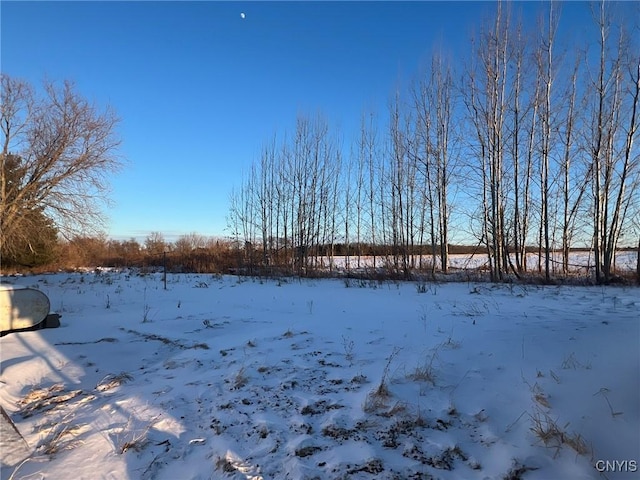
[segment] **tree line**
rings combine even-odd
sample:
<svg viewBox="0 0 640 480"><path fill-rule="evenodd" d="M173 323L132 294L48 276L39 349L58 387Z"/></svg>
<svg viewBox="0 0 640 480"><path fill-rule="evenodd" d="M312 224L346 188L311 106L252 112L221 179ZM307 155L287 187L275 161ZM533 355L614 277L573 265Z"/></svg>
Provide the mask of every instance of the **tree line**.
<svg viewBox="0 0 640 480"><path fill-rule="evenodd" d="M494 282L524 275L534 269L547 280L571 272L569 253L575 246L591 249L594 259L594 277L597 282L609 282L615 274L615 251L621 246L640 245L640 152L638 145L640 89L640 32L637 19L615 17L615 5L605 2L591 5L593 45L559 43L560 6L552 2L541 7L536 27L527 30L511 4L498 2L494 14L471 39L471 52L466 62L454 65L446 55L437 52L407 87L396 91L384 115L362 113L358 134L343 149L343 138L322 115L299 115L293 131L267 141L240 186L231 192L228 225L246 268L309 274L320 268L334 269L337 245L359 265L368 245L369 267L409 279L415 271L448 272L451 243L473 243L484 252L490 277ZM526 258L533 252L538 262L532 267Z"/></svg>
<svg viewBox="0 0 640 480"><path fill-rule="evenodd" d="M621 247L640 246L640 157L638 135L640 92L640 15L616 16L614 2L591 4L593 43L588 45L559 41L560 5L552 3L542 5L536 26L527 30L510 3L496 2L494 15L471 37L469 57L456 64L440 52L389 100L386 113L363 112L358 133L347 141L322 115L298 117L293 130L265 142L260 157L230 195L229 239L203 242L196 233L169 244L154 233L141 245L136 240L112 241L101 235L101 205L108 200L108 176L121 167L116 128L120 121L110 108L100 109L80 95L72 82L44 82L38 93L29 83L1 74L0 129L3 135L0 167L0 266L34 267L48 265L151 265L169 261L175 269L310 275L339 268L338 257L347 257L346 268L408 279L416 272L448 273L453 244L468 244L464 253L483 253L491 281L501 281L535 271L546 279L571 271L569 252L575 247L591 249L594 260L593 276L597 282L608 282L616 275L615 252Z"/></svg>
<svg viewBox="0 0 640 480"><path fill-rule="evenodd" d="M152 232L142 241L132 238L124 240L112 239L103 234L95 235L76 235L68 239L58 237L34 251L24 250L15 256L6 256L2 258L3 272L22 271L74 270L92 267L133 268L142 270L164 268L173 273L187 272L202 273L228 273L238 267L236 250L229 239L204 236L196 233L182 235L172 242L166 240L161 232Z"/></svg>

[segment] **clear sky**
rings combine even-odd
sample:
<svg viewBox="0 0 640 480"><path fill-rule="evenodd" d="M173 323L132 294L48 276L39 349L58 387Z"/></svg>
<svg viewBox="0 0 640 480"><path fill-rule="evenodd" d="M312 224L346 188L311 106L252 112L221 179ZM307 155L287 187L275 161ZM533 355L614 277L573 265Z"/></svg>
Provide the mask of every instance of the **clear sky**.
<svg viewBox="0 0 640 480"><path fill-rule="evenodd" d="M277 133L293 132L297 115L321 113L341 132L347 146L364 109L373 109L384 117L387 103L397 85L407 84L420 64L428 60L435 48L443 47L456 60L470 52L469 35L494 8L495 2L205 2L0 2L2 31L1 66L4 73L38 84L45 76L52 80L72 79L81 93L99 105L111 105L122 120L118 130L123 142L120 153L126 158L125 168L112 179L114 206L109 209L108 235L114 238L144 237L151 231L160 231L169 241L184 233L224 236L229 194L233 186L240 187L242 175L259 155L261 146ZM563 15L573 17L577 29L590 18L587 4L565 3ZM517 4L533 13L536 3Z"/></svg>

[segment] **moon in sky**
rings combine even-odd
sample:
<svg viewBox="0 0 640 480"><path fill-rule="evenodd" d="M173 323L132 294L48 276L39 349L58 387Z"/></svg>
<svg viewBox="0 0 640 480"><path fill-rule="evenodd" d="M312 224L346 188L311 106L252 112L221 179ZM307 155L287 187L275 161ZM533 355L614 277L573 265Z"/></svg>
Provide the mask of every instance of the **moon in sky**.
<svg viewBox="0 0 640 480"><path fill-rule="evenodd" d="M246 16L245 13L241 13L240 16L242 19L245 19Z"/></svg>

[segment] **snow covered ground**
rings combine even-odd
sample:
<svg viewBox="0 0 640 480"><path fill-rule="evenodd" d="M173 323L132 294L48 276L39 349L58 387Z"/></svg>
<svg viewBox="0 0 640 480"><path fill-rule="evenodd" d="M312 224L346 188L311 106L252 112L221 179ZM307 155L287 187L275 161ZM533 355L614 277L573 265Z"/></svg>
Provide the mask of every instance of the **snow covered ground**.
<svg viewBox="0 0 640 480"><path fill-rule="evenodd" d="M3 278L10 283L38 288L50 296L52 311L62 314L61 328L9 334L1 338L0 401L34 453L24 462L8 461L1 469L1 478L83 479L431 479L637 479L640 460L640 292L639 288L445 284L381 283L356 280L264 280L206 275L169 275L166 291L160 274L103 272Z"/></svg>
<svg viewBox="0 0 640 480"><path fill-rule="evenodd" d="M332 260L334 268L340 271L346 270L347 266L352 270L373 268L375 258L371 256L363 256L351 255L349 256L336 256L331 259L327 257L321 257L320 262L327 270ZM488 268L487 256L485 250L479 249L475 255L463 254L449 254L449 267L454 270L471 270ZM568 265L570 273L586 276L594 271L594 263L593 252L587 251L574 251L570 252ZM615 259L616 269L622 273L630 273L635 272L637 265L637 251L627 250L616 252ZM527 253L526 258L526 264L529 272L534 273L538 271L539 263L544 269L544 258L540 259L536 253ZM560 274L562 268L562 253L556 250L551 257L551 270ZM422 259L422 265L426 268L433 264L433 256L423 254L421 259L417 255L412 259L417 266ZM377 266L392 265L393 261L391 257L378 256L375 260ZM511 253L511 261L516 264L515 256ZM438 258L435 265L439 268L440 263Z"/></svg>

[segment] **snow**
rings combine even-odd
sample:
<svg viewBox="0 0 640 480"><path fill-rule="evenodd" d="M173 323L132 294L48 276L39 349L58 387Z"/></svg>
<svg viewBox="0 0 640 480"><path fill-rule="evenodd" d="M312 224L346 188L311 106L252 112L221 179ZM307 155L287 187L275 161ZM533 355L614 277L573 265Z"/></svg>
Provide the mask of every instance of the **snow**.
<svg viewBox="0 0 640 480"><path fill-rule="evenodd" d="M14 285L6 284L0 284L0 291L7 291L12 292L10 291L20 290L26 288L25 286Z"/></svg>
<svg viewBox="0 0 640 480"><path fill-rule="evenodd" d="M38 288L50 297L52 311L62 315L60 328L9 334L1 338L0 402L30 446L32 455L22 463L4 461L1 478L209 479L215 478L250 479L425 478L460 479L580 479L603 478L595 467L597 460L624 462L617 472L606 471L606 479L636 478L640 452L640 297L638 288L501 285L474 283L429 284L422 294L414 283L388 283L335 280L258 279L205 275L168 275L166 291L160 274L106 271L3 278L12 284Z"/></svg>
<svg viewBox="0 0 640 480"><path fill-rule="evenodd" d="M351 272L366 271L374 266L393 265L392 257L379 256L375 258L367 255L349 255L351 256L319 257L319 264L327 270L331 266L336 270L342 272L346 270L348 265ZM476 254L452 254L448 256L449 266L452 271L457 270L469 273L475 269L485 269L489 268L486 252L480 248ZM594 256L592 251L572 250L568 258L568 270L574 275L581 275L586 278L589 272L594 272ZM632 275L637 267L637 251L626 250L616 252L615 257L616 271ZM525 262L529 272L535 274L539 265L544 268L544 257L540 257L535 253L526 253ZM562 253L558 251L552 251L550 257L550 268L555 272L562 272ZM426 269L433 264L433 255L411 256L411 261ZM510 254L511 262L515 265L516 259L514 254ZM440 266L439 258L435 258L436 267Z"/></svg>

